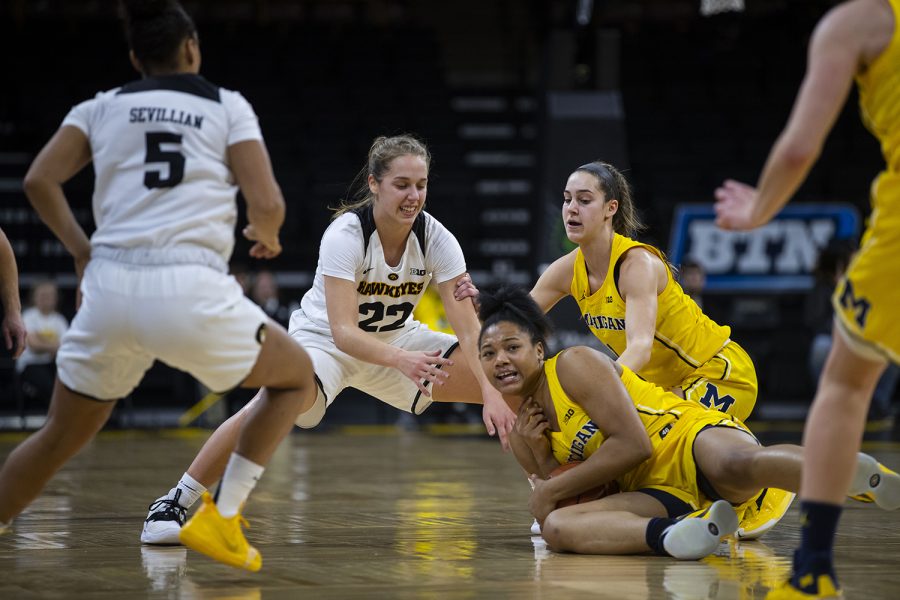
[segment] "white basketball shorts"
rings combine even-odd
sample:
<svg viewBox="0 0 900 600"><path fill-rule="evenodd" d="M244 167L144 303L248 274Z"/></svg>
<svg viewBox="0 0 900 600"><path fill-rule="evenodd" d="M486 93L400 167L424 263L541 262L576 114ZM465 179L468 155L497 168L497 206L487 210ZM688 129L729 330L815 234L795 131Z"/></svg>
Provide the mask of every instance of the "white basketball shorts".
<svg viewBox="0 0 900 600"><path fill-rule="evenodd" d="M300 309L293 313L290 323L289 334L306 349L312 361L319 389L315 407L297 417L296 425L305 428L315 427L324 416L326 409L344 388L353 387L399 409L419 415L432 403L431 397L422 395L417 386L399 370L361 361L339 350L336 346L330 332L322 330L310 321ZM399 337L391 341L391 345L412 351L441 351L441 356L448 357L458 345L457 337L432 330L422 323L411 321Z"/></svg>
<svg viewBox="0 0 900 600"><path fill-rule="evenodd" d="M155 359L189 373L211 390L225 392L237 386L250 374L261 348L262 331L268 319L263 311L243 295L242 289L233 277L204 266L194 265L145 266L128 264L104 259L92 259L87 266L81 285L82 303L68 331L63 337L57 359L59 379L71 391L100 400L113 400L126 396L136 387Z"/></svg>

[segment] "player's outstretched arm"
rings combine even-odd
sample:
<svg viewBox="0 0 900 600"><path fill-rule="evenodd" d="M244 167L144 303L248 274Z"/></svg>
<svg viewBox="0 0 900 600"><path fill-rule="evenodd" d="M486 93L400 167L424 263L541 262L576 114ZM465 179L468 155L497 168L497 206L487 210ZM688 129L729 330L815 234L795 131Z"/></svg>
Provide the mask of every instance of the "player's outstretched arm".
<svg viewBox="0 0 900 600"><path fill-rule="evenodd" d="M430 352L412 352L386 343L360 329L358 324L359 312L355 282L326 275L324 281L328 318L333 338L338 349L361 361L397 369L416 384L423 395L431 397L431 392L423 382L429 382L441 386L449 374L439 366L452 364L452 360L440 356L440 351Z"/></svg>
<svg viewBox="0 0 900 600"><path fill-rule="evenodd" d="M835 8L819 23L811 40L808 53L808 67L787 124L772 148L756 188L728 179L715 191L717 224L724 229L741 230L753 229L769 222L788 201L802 183L821 152L825 140L845 102L858 69L866 42L860 7L848 3Z"/></svg>
<svg viewBox="0 0 900 600"><path fill-rule="evenodd" d="M491 385L484 373L479 357L478 342L481 327L476 314L474 305L470 297L458 302L453 296L459 280L467 276L463 273L437 285L449 323L457 336L462 352L467 364L478 382L482 393L483 403L483 419L489 435L497 435L505 451L509 449L508 437L515 425L516 416L506 403L499 391Z"/></svg>
<svg viewBox="0 0 900 600"><path fill-rule="evenodd" d="M249 250L252 257L259 258L273 258L282 252L279 237L279 232L285 218L285 204L281 190L275 178L268 153L264 144L257 140L248 140L228 146L228 159L238 184L247 203L247 215L249 224L243 233L246 238L257 243Z"/></svg>

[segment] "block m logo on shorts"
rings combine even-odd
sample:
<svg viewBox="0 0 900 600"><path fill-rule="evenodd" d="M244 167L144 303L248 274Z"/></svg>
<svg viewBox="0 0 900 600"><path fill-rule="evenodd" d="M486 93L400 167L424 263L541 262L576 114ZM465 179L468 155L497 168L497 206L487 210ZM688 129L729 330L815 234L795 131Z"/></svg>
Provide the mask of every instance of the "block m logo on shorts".
<svg viewBox="0 0 900 600"><path fill-rule="evenodd" d="M864 328L868 313L871 307L870 302L864 297L857 298L854 292L852 284L848 278L844 278L843 281L844 288L840 296L840 304L844 309L853 311L855 319L860 328Z"/></svg>
<svg viewBox="0 0 900 600"><path fill-rule="evenodd" d="M717 387L711 383L707 383L705 395L699 399L699 403L708 408L715 409L726 413L734 403L735 399L731 395L727 394L720 397Z"/></svg>

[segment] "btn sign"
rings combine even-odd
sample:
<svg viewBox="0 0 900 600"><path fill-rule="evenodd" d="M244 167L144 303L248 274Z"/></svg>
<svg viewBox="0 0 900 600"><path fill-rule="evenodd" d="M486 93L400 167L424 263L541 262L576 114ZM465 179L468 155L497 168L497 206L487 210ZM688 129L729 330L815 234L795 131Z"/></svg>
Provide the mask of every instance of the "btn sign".
<svg viewBox="0 0 900 600"><path fill-rule="evenodd" d="M676 266L689 258L703 266L707 276L707 291L797 291L809 289L813 284L812 274L820 249L834 239L855 239L859 231L859 215L854 206L840 203L823 204L803 204L786 207L767 225L749 232L724 231L715 225L715 214L711 204L679 205L675 210L669 258Z"/></svg>

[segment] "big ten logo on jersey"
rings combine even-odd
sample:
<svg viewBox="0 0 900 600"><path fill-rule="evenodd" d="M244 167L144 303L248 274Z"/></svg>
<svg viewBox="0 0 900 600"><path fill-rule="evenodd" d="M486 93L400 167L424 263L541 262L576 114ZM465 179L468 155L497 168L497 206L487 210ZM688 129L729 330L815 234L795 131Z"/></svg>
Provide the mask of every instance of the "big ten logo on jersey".
<svg viewBox="0 0 900 600"><path fill-rule="evenodd" d="M669 258L676 266L689 257L700 264L706 272L706 289L712 291L770 290L789 291L809 290L813 282L812 273L821 249L834 239L854 238L858 234L859 214L853 206L837 203L788 206L768 224L756 230L745 232L724 231L716 226L713 204L677 206L673 227Z"/></svg>
<svg viewBox="0 0 900 600"><path fill-rule="evenodd" d="M699 403L708 408L717 410L727 413L730 408L734 404L735 400L731 395L727 394L720 396L717 386L711 383L706 383L706 391L702 398L699 399Z"/></svg>
<svg viewBox="0 0 900 600"><path fill-rule="evenodd" d="M569 408L563 417L563 423L568 423L571 417L575 414L575 410L571 408Z"/></svg>
<svg viewBox="0 0 900 600"><path fill-rule="evenodd" d="M426 270L413 267L409 269L409 273L411 276L424 277L426 274Z"/></svg>

